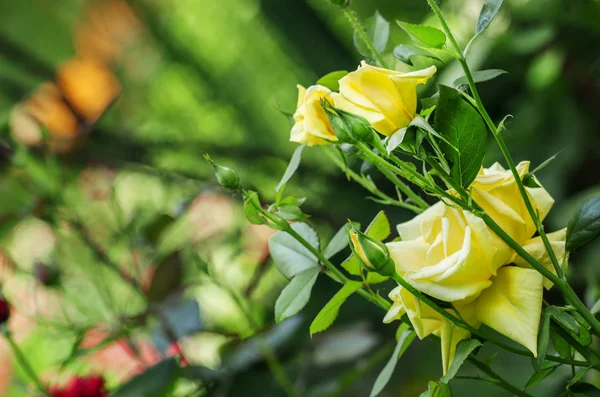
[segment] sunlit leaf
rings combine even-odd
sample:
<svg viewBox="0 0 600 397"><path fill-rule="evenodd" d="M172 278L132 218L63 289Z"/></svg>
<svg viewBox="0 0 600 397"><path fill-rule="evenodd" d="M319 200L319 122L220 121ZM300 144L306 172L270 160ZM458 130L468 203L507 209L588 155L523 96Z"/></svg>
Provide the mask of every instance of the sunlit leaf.
<svg viewBox="0 0 600 397"><path fill-rule="evenodd" d="M395 47L393 51L393 55L400 61L409 65L414 66L412 61L412 57L418 56L425 57L436 60L442 62L440 58L434 54L422 48L402 44Z"/></svg>
<svg viewBox="0 0 600 397"><path fill-rule="evenodd" d="M477 83L489 81L507 73L506 71L498 69L490 69L486 70L476 71L472 73L473 81ZM462 86L468 85L468 81L465 75L454 80L453 85L454 87L459 88Z"/></svg>
<svg viewBox="0 0 600 397"><path fill-rule="evenodd" d="M380 13L377 10L374 15L363 22L367 37L372 42L375 49L379 52L383 52L386 48L389 37L390 29L389 22L382 17ZM371 58L375 58L359 33L355 29L354 36L354 44L361 55Z"/></svg>
<svg viewBox="0 0 600 397"><path fill-rule="evenodd" d="M503 0L487 0L483 6L477 21L476 28L476 35L478 35L484 31L491 23L497 14L501 7Z"/></svg>
<svg viewBox="0 0 600 397"><path fill-rule="evenodd" d="M431 27L422 25L412 24L407 22L397 21L399 26L408 33L412 40L418 44L428 47L435 48L442 48L446 41L446 35L438 29Z"/></svg>
<svg viewBox="0 0 600 397"><path fill-rule="evenodd" d="M338 315L340 308L350 295L351 295L362 287L362 283L355 281L348 281L333 297L322 309L315 318L310 326L310 335L312 336L316 333L324 331L332 325Z"/></svg>

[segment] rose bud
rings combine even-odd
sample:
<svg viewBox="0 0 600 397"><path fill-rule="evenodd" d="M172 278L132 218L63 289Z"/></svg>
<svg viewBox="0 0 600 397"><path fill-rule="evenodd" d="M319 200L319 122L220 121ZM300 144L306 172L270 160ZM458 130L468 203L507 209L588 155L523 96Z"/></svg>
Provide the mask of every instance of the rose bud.
<svg viewBox="0 0 600 397"><path fill-rule="evenodd" d="M223 187L229 190L239 190L241 186L239 177L236 171L228 167L220 165L216 163L210 158L208 154L203 155L207 161L211 164L213 168L219 184Z"/></svg>
<svg viewBox="0 0 600 397"><path fill-rule="evenodd" d="M390 277L395 271L395 266L388 249L385 244L366 235L350 223L348 226L349 241L351 250L357 257L362 266L369 272L375 272L381 275Z"/></svg>

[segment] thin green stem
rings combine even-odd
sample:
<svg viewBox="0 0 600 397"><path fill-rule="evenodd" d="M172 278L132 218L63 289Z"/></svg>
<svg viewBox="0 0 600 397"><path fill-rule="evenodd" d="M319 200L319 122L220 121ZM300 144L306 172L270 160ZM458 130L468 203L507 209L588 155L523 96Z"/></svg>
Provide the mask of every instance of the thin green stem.
<svg viewBox="0 0 600 397"><path fill-rule="evenodd" d="M512 173L529 214L535 225L553 265L556 275L546 269L542 265L536 266L533 262L537 262L527 253L527 258L521 254L526 252L522 249L516 250L518 254L526 260L546 277L552 281L563 293L565 297L580 313L593 329L596 334L600 336L600 322L595 318L566 281L564 273L557 259L556 255L546 234L538 215L535 211L528 194L504 140L500 132L492 120L484 106L474 82L470 69L440 9L435 0L426 0L439 20L451 43L458 56L457 58L462 67L464 72L477 107L486 124L491 131Z"/></svg>
<svg viewBox="0 0 600 397"><path fill-rule="evenodd" d="M347 8L342 9L342 11L345 16L357 34L358 34L381 67L387 68L387 65L379 51L376 49L373 43L368 36L362 24L355 13Z"/></svg>
<svg viewBox="0 0 600 397"><path fill-rule="evenodd" d="M514 395L522 397L531 397L531 395L520 389L511 384L505 380L494 371L490 367L490 366L482 362L471 356L467 360L482 372L492 379L481 378L477 378L479 379L496 385L506 390Z"/></svg>
<svg viewBox="0 0 600 397"><path fill-rule="evenodd" d="M372 194L378 197L383 203L396 206L410 210L418 214L422 212L423 208L393 198L378 190L373 184L366 181L364 177L351 170L343 161L330 150L324 149L326 154L334 163L339 168L349 177L367 190Z"/></svg>
<svg viewBox="0 0 600 397"><path fill-rule="evenodd" d="M28 360L23 353L12 337L11 333L8 330L4 335L9 343L16 359L21 367L27 374L29 378L33 381L38 391L45 396L50 396L50 395L46 388L42 384L39 378L36 373L31 366Z"/></svg>

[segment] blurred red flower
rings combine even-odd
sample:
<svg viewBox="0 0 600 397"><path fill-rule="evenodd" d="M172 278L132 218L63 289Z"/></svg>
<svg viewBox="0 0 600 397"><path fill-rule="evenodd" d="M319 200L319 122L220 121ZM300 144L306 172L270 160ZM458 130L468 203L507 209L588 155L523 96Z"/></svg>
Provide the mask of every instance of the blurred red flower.
<svg viewBox="0 0 600 397"><path fill-rule="evenodd" d="M104 379L100 376L89 376L85 377L73 377L68 384L63 387L54 387L49 390L52 397L108 397L108 393L105 388Z"/></svg>

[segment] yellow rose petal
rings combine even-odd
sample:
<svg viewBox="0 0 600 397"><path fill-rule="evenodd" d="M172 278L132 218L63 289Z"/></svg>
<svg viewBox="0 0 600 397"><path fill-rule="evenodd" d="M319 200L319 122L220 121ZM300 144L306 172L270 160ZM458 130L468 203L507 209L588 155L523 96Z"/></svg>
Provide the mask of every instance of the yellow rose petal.
<svg viewBox="0 0 600 397"><path fill-rule="evenodd" d="M534 270L511 266L507 266L499 270L490 287L482 292L476 302L476 315L479 320L493 329L528 348L537 357L537 336L542 307L543 281L542 275Z"/></svg>

